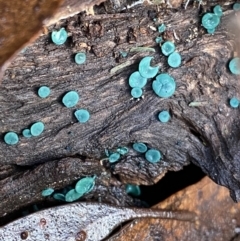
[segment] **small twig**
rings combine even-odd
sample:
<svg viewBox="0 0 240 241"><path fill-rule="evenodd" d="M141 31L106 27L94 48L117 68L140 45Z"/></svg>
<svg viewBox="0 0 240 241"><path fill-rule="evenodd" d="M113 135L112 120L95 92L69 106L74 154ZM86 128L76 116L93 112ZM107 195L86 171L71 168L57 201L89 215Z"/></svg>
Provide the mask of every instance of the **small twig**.
<svg viewBox="0 0 240 241"><path fill-rule="evenodd" d="M82 20L86 21L90 21L95 20L93 21L104 20L109 20L107 21L111 20L112 21L114 19L131 18L133 18L139 16L139 14L137 13L117 13L115 14L109 14L93 15L88 15L83 17Z"/></svg>

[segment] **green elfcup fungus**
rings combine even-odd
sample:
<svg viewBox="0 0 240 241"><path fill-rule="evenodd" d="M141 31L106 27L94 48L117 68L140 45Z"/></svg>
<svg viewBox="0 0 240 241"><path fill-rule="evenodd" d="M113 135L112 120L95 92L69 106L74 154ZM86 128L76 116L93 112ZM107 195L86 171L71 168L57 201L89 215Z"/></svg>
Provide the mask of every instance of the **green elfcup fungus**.
<svg viewBox="0 0 240 241"><path fill-rule="evenodd" d="M145 144L140 142L141 143L134 143L133 145L133 149L138 152L141 153L145 153L147 150L147 146Z"/></svg>
<svg viewBox="0 0 240 241"><path fill-rule="evenodd" d="M145 57L140 61L139 66L139 71L141 76L145 78L153 78L158 73L159 69L159 67L158 66L154 67L152 67L151 68L150 63L153 58L148 56L149 57Z"/></svg>
<svg viewBox="0 0 240 241"><path fill-rule="evenodd" d="M119 147L118 146L117 151L120 155L124 155L128 153L128 151L129 151L127 147Z"/></svg>
<svg viewBox="0 0 240 241"><path fill-rule="evenodd" d="M131 94L133 98L140 98L142 96L143 92L141 88L136 87L131 90Z"/></svg>
<svg viewBox="0 0 240 241"><path fill-rule="evenodd" d="M25 129L22 131L22 135L27 138L33 137L32 136L30 129Z"/></svg>
<svg viewBox="0 0 240 241"><path fill-rule="evenodd" d="M240 58L238 57L236 57L232 59L229 63L229 68L232 74L239 75L240 73Z"/></svg>
<svg viewBox="0 0 240 241"><path fill-rule="evenodd" d="M127 194L129 194L133 196L139 196L141 195L141 191L139 186L138 185L130 184L126 184L125 189Z"/></svg>
<svg viewBox="0 0 240 241"><path fill-rule="evenodd" d="M76 110L74 113L75 116L80 123L85 123L89 120L90 116L89 112L87 110L83 109L78 109L80 110Z"/></svg>
<svg viewBox="0 0 240 241"><path fill-rule="evenodd" d="M50 88L46 86L41 86L38 90L38 96L42 98L45 98L49 96L51 91L50 92Z"/></svg>
<svg viewBox="0 0 240 241"><path fill-rule="evenodd" d="M113 153L109 155L109 161L110 163L114 163L118 161L120 158L120 154L118 153Z"/></svg>
<svg viewBox="0 0 240 241"><path fill-rule="evenodd" d="M94 188L95 184L95 177L86 177L81 179L76 183L75 187L75 191L79 194L83 195L90 192Z"/></svg>
<svg viewBox="0 0 240 241"><path fill-rule="evenodd" d="M160 24L162 25L158 26L158 32L163 33L166 29L166 25L164 24Z"/></svg>
<svg viewBox="0 0 240 241"><path fill-rule="evenodd" d="M44 128L44 124L41 122L37 122L33 124L30 129L31 135L36 137L37 136L38 136L43 132Z"/></svg>
<svg viewBox="0 0 240 241"><path fill-rule="evenodd" d="M181 56L178 52L174 52L168 56L168 62L169 66L174 67L172 68L176 68L180 66L181 64Z"/></svg>
<svg viewBox="0 0 240 241"><path fill-rule="evenodd" d="M68 202L72 202L77 200L81 197L83 196L83 195L76 192L75 189L71 189L73 190L68 191L66 195L65 196L65 201Z"/></svg>
<svg viewBox="0 0 240 241"><path fill-rule="evenodd" d="M161 154L158 150L154 149L149 149L145 154L145 156L146 160L152 163L154 163L159 162L161 158Z"/></svg>
<svg viewBox="0 0 240 241"><path fill-rule="evenodd" d="M235 11L239 11L240 9L240 3L235 3L233 6L233 10Z"/></svg>
<svg viewBox="0 0 240 241"><path fill-rule="evenodd" d="M234 97L230 99L230 103L229 101L231 107L234 108L238 108L240 102L239 99L238 99L235 97Z"/></svg>
<svg viewBox="0 0 240 241"><path fill-rule="evenodd" d="M57 45L61 45L65 43L67 39L68 35L65 29L66 28L62 28L58 31L52 31L51 36L52 42Z"/></svg>
<svg viewBox="0 0 240 241"><path fill-rule="evenodd" d="M77 92L75 91L69 91L69 92L65 94L62 100L62 103L68 108L74 107L78 102L79 100L79 96Z"/></svg>
<svg viewBox="0 0 240 241"><path fill-rule="evenodd" d="M9 132L5 134L4 138L4 142L9 145L14 145L18 143L19 139L18 135L14 132Z"/></svg>
<svg viewBox="0 0 240 241"><path fill-rule="evenodd" d="M54 199L62 201L65 201L65 195L61 193L54 193L53 196Z"/></svg>
<svg viewBox="0 0 240 241"><path fill-rule="evenodd" d="M153 81L152 86L154 93L160 97L165 98L167 98L173 95L175 91L176 87L176 85L175 80L168 74L164 73L159 75L155 78L157 79Z"/></svg>
<svg viewBox="0 0 240 241"><path fill-rule="evenodd" d="M80 52L76 54L75 57L75 63L79 65L84 63L86 60L86 54L84 52Z"/></svg>
<svg viewBox="0 0 240 241"><path fill-rule="evenodd" d="M156 43L159 44L163 42L163 38L161 37L156 37L155 40Z"/></svg>
<svg viewBox="0 0 240 241"><path fill-rule="evenodd" d="M161 47L162 53L166 56L168 56L175 51L175 47L174 43L170 41L166 41Z"/></svg>
<svg viewBox="0 0 240 241"><path fill-rule="evenodd" d="M165 123L169 121L171 117L168 111L161 111L158 116L158 118L160 122Z"/></svg>
<svg viewBox="0 0 240 241"><path fill-rule="evenodd" d="M219 25L220 21L219 15L218 17L216 14L211 13L208 13L204 14L204 15L202 19L202 24L205 29L214 29Z"/></svg>
<svg viewBox="0 0 240 241"><path fill-rule="evenodd" d="M45 196L50 196L54 191L54 189L52 188L46 188L48 189L44 189L41 194L43 195L41 196L47 197Z"/></svg>
<svg viewBox="0 0 240 241"><path fill-rule="evenodd" d="M220 5L216 5L213 9L214 14L218 16L219 17L220 17L224 14L223 13L222 9Z"/></svg>
<svg viewBox="0 0 240 241"><path fill-rule="evenodd" d="M214 34L214 33L216 29L207 29L207 32L210 34Z"/></svg>
<svg viewBox="0 0 240 241"><path fill-rule="evenodd" d="M135 87L142 88L146 85L147 81L147 78L142 77L140 73L138 72L140 71L135 71L137 72L133 72L130 76L129 79L129 83L130 87L134 88Z"/></svg>

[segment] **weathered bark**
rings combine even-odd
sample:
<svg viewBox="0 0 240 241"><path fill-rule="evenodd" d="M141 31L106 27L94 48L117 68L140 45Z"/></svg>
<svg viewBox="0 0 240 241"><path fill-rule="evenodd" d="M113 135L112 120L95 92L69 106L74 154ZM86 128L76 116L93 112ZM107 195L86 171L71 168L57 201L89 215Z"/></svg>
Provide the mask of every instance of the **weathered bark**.
<svg viewBox="0 0 240 241"><path fill-rule="evenodd" d="M4 178L0 183L0 216L30 203L42 200L40 193L47 186L61 188L82 176L96 174L101 181L105 179L99 173L110 173L119 178L122 183L151 184L155 183L169 170L177 171L192 162L201 167L203 171L217 183L228 187L232 192L232 197L239 201L240 180L238 159L239 155L238 139L239 125L238 110L229 108L228 101L232 96L238 96L239 83L237 77L230 74L226 66L234 51L233 36L229 36L225 27L232 12L227 4L222 22L214 35L206 34L200 25L199 9L195 8L186 11L165 9L154 6L137 6L125 13L99 16L75 16L57 25L65 26L71 36L66 44L58 46L52 44L48 35L43 35L23 53L21 53L6 71L1 87L0 102L0 127L3 138L5 132L14 131L20 134L23 129L40 120L45 123L46 129L41 136L28 139L22 137L16 146L8 146L1 140L0 145L0 153L3 172L0 176ZM131 100L128 78L130 74L138 69L138 64L142 57L150 54L154 59L153 64L160 65L162 72L167 72L176 79L177 89L173 97L166 99L158 98L151 89L151 81L149 80L144 92L144 98L139 101ZM165 39L170 39L175 42L177 49L182 55L182 67L175 69L169 68L166 60L154 40L159 34L148 26L155 26L152 17L159 18L156 24L164 22L169 29L164 35ZM148 163L143 156L133 151L131 147L133 142L144 142L150 147L158 149L164 154L161 162L154 164ZM99 160L105 157L104 149L112 150L123 145L129 147L131 151L116 164L110 165L105 161L102 166ZM82 97L75 108L68 109L61 104L62 95L69 90L76 90ZM89 122L82 124L78 123L72 114L76 108L87 108L91 114ZM128 58L121 58L120 51L127 51L136 46L149 46L155 48L155 53L129 53ZM171 121L162 125L157 119L157 114L164 109L170 110L172 116ZM87 62L82 65L76 65L73 60L74 53L84 50L87 52ZM36 92L40 85L48 85L52 91L48 99L40 99ZM73 171L77 161L80 169L85 158L90 159L94 168L84 166L80 171ZM55 169L59 161L69 165L62 177ZM116 199L112 202L127 203L123 193L111 195ZM127 61L127 66L116 72L110 71L114 66ZM201 102L201 106L191 108L188 104L195 101ZM29 180L38 181L38 176L42 181L35 185L29 185ZM36 164L40 166L30 172ZM14 185L19 181L21 186ZM29 178L22 178L27 174Z"/></svg>

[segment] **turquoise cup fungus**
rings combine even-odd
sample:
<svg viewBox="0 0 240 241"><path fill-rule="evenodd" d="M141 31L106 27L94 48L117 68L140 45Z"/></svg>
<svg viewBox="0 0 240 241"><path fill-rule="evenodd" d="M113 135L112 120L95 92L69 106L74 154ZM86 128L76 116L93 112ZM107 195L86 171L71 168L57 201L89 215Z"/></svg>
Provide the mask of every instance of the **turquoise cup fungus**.
<svg viewBox="0 0 240 241"><path fill-rule="evenodd" d="M69 92L65 94L62 100L62 103L68 108L73 107L77 104L79 100L79 96L77 92L75 91L69 91Z"/></svg>
<svg viewBox="0 0 240 241"><path fill-rule="evenodd" d="M202 19L202 24L205 29L212 29L212 30L216 28L219 24L220 23L220 19L218 15L211 13L208 13L204 14L204 15Z"/></svg>
<svg viewBox="0 0 240 241"><path fill-rule="evenodd" d="M149 149L145 154L145 156L146 160L152 163L154 163L159 162L161 158L161 154L158 150L154 149Z"/></svg>
<svg viewBox="0 0 240 241"><path fill-rule="evenodd" d="M141 88L136 87L131 90L131 94L133 98L140 98L142 96L143 92Z"/></svg>
<svg viewBox="0 0 240 241"><path fill-rule="evenodd" d="M130 75L129 79L129 83L130 87L134 88L135 87L142 88L146 85L147 81L147 78L142 77L138 71L135 72L134 72Z"/></svg>
<svg viewBox="0 0 240 241"><path fill-rule="evenodd" d="M5 134L4 138L4 142L9 145L14 145L18 143L19 139L18 135L14 132L9 132Z"/></svg>
<svg viewBox="0 0 240 241"><path fill-rule="evenodd" d="M53 196L54 199L57 200L61 201L65 201L65 195L61 193L54 193Z"/></svg>
<svg viewBox="0 0 240 241"><path fill-rule="evenodd" d="M30 129L31 135L36 137L37 136L38 136L43 132L44 128L44 124L41 122L37 122L33 124Z"/></svg>
<svg viewBox="0 0 240 241"><path fill-rule="evenodd" d="M175 51L175 47L174 43L170 41L166 41L161 47L162 53L166 56L168 56Z"/></svg>
<svg viewBox="0 0 240 241"><path fill-rule="evenodd" d="M39 97L44 98L48 97L50 95L50 91L51 92L49 87L45 86L41 86L38 90L38 93Z"/></svg>
<svg viewBox="0 0 240 241"><path fill-rule="evenodd" d="M220 5L216 5L213 9L214 14L218 16L219 17L220 17L224 14L223 13L222 9Z"/></svg>
<svg viewBox="0 0 240 241"><path fill-rule="evenodd" d="M81 197L83 196L83 195L76 192L75 189L71 189L73 190L68 191L66 195L65 196L65 201L68 202L72 202L77 200Z"/></svg>
<svg viewBox="0 0 240 241"><path fill-rule="evenodd" d="M75 187L75 191L78 193L83 195L90 192L94 188L95 184L95 177L86 177L81 179L76 183Z"/></svg>
<svg viewBox="0 0 240 241"><path fill-rule="evenodd" d="M165 73L166 74L161 74L156 77L156 80L153 81L152 86L154 93L160 97L165 98L167 98L173 95L175 91L176 88L176 84L174 79L169 75Z"/></svg>
<svg viewBox="0 0 240 241"><path fill-rule="evenodd" d="M141 195L141 191L139 186L138 185L130 184L126 184L125 189L127 194L129 194L133 196L139 196Z"/></svg>
<svg viewBox="0 0 240 241"><path fill-rule="evenodd" d="M143 143L134 143L133 145L133 149L138 152L141 153L145 153L147 150L147 146Z"/></svg>
<svg viewBox="0 0 240 241"><path fill-rule="evenodd" d="M120 154L118 153L113 153L109 155L109 161L110 163L114 163L118 161L120 158Z"/></svg>
<svg viewBox="0 0 240 241"><path fill-rule="evenodd" d="M240 3L235 3L233 6L233 10L238 11L240 10Z"/></svg>
<svg viewBox="0 0 240 241"><path fill-rule="evenodd" d="M232 74L239 75L240 73L240 58L238 57L236 57L232 59L229 63L229 68Z"/></svg>
<svg viewBox="0 0 240 241"><path fill-rule="evenodd" d="M84 63L86 60L86 54L84 52L80 52L76 54L75 57L75 63L79 65Z"/></svg>
<svg viewBox="0 0 240 241"><path fill-rule="evenodd" d="M160 122L165 123L169 121L171 117L168 111L161 111L158 116L158 118Z"/></svg>
<svg viewBox="0 0 240 241"><path fill-rule="evenodd" d="M161 37L156 37L155 40L156 43L159 44L163 42L163 38Z"/></svg>
<svg viewBox="0 0 240 241"><path fill-rule="evenodd" d="M30 129L25 129L22 131L22 135L27 138L33 137L32 136Z"/></svg>
<svg viewBox="0 0 240 241"><path fill-rule="evenodd" d="M169 66L170 66L174 68L176 68L180 66L181 64L181 56L178 52L174 52L168 56L168 61L167 59Z"/></svg>
<svg viewBox="0 0 240 241"><path fill-rule="evenodd" d="M118 146L117 151L120 155L124 155L128 153L129 151L127 147L119 147Z"/></svg>
<svg viewBox="0 0 240 241"><path fill-rule="evenodd" d="M65 43L67 39L68 35L65 29L66 28L62 28L58 31L53 31L51 34L51 38L53 43L57 45L61 45Z"/></svg>
<svg viewBox="0 0 240 241"><path fill-rule="evenodd" d="M50 188L46 188L48 189L43 190L41 194L43 195L41 196L47 197L45 196L50 196L54 191L54 189Z"/></svg>
<svg viewBox="0 0 240 241"><path fill-rule="evenodd" d="M153 78L158 72L159 68L158 66L154 67L152 67L151 68L150 63L153 57L148 57L150 56L146 57L145 57L140 61L139 66L139 71L141 76L145 78Z"/></svg>
<svg viewBox="0 0 240 241"><path fill-rule="evenodd" d="M166 29L166 25L164 24L160 24L162 25L158 26L158 32L163 33Z"/></svg>
<svg viewBox="0 0 240 241"><path fill-rule="evenodd" d="M238 108L240 101L235 97L234 97L230 99L230 103L229 101L231 107L234 108Z"/></svg>
<svg viewBox="0 0 240 241"><path fill-rule="evenodd" d="M78 109L80 110L76 110L74 113L75 116L80 123L85 123L89 120L90 116L89 112L87 110L83 109Z"/></svg>

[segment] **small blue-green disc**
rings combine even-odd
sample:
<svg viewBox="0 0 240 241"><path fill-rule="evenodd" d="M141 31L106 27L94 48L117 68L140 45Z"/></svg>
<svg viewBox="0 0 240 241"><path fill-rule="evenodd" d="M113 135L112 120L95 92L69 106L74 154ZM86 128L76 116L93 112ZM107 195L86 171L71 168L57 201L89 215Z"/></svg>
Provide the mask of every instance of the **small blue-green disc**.
<svg viewBox="0 0 240 241"><path fill-rule="evenodd" d="M32 135L30 129L24 129L22 132L22 133L24 137L28 138L32 137Z"/></svg>
<svg viewBox="0 0 240 241"><path fill-rule="evenodd" d="M141 191L139 186L137 185L130 184L126 184L125 189L127 194L129 194L135 196L139 196L141 195Z"/></svg>
<svg viewBox="0 0 240 241"><path fill-rule="evenodd" d="M14 132L9 132L5 134L4 139L5 143L9 145L13 145L17 144L19 140L18 135Z"/></svg>
<svg viewBox="0 0 240 241"><path fill-rule="evenodd" d="M57 200L64 201L65 201L65 195L61 193L55 193L54 195L53 193L53 198Z"/></svg>
<svg viewBox="0 0 240 241"><path fill-rule="evenodd" d="M213 11L217 16L221 17L223 14L223 13L222 9L220 5L216 5L213 9Z"/></svg>
<svg viewBox="0 0 240 241"><path fill-rule="evenodd" d="M161 47L162 53L166 56L167 56L174 52L175 51L175 47L174 43L170 41L166 41Z"/></svg>
<svg viewBox="0 0 240 241"><path fill-rule="evenodd" d="M32 136L38 136L43 132L44 128L44 124L41 122L37 122L35 123L31 126L30 131Z"/></svg>
<svg viewBox="0 0 240 241"><path fill-rule="evenodd" d="M80 64L79 65L84 63L86 60L86 54L84 52L80 52L75 55L75 60L76 64Z"/></svg>
<svg viewBox="0 0 240 241"><path fill-rule="evenodd" d="M133 145L133 149L138 152L143 153L145 153L147 150L147 146L143 143L134 143Z"/></svg>
<svg viewBox="0 0 240 241"><path fill-rule="evenodd" d="M77 92L75 91L69 91L69 92L65 94L62 100L62 102L67 108L74 107L77 103L79 100L79 96Z"/></svg>
<svg viewBox="0 0 240 241"><path fill-rule="evenodd" d="M90 115L88 111L84 109L80 109L76 111L75 110L74 114L77 119L80 123L84 123L88 121L90 117Z"/></svg>
<svg viewBox="0 0 240 241"><path fill-rule="evenodd" d="M114 153L110 154L109 158L109 162L112 163L113 163L119 160L120 158L120 154L118 153Z"/></svg>
<svg viewBox="0 0 240 241"><path fill-rule="evenodd" d="M158 66L154 67L151 67L150 64L153 57L148 56L146 57L145 57L140 61L139 66L139 71L141 76L145 78L153 78L158 72L159 68Z"/></svg>
<svg viewBox="0 0 240 241"><path fill-rule="evenodd" d="M120 51L121 56L124 58L126 58L128 54L126 51Z"/></svg>
<svg viewBox="0 0 240 241"><path fill-rule="evenodd" d="M240 3L235 3L233 6L233 10L238 11L240 10Z"/></svg>
<svg viewBox="0 0 240 241"><path fill-rule="evenodd" d="M58 31L52 31L51 36L51 38L54 44L55 43L56 45L60 45L65 43L67 39L68 35L65 29L66 28L62 28Z"/></svg>
<svg viewBox="0 0 240 241"><path fill-rule="evenodd" d="M52 188L48 188L42 191L42 196L47 197L45 196L50 196L54 191L54 189Z"/></svg>
<svg viewBox="0 0 240 241"><path fill-rule="evenodd" d="M83 196L83 194L80 194L75 191L75 189L71 189L73 190L68 191L66 195L65 196L65 201L68 202L72 202L79 199L79 198Z"/></svg>
<svg viewBox="0 0 240 241"><path fill-rule="evenodd" d="M159 44L163 42L163 38L161 37L156 37L155 40L156 43Z"/></svg>
<svg viewBox="0 0 240 241"><path fill-rule="evenodd" d="M215 28L213 29L207 29L207 32L210 34L214 34L214 33L216 29Z"/></svg>
<svg viewBox="0 0 240 241"><path fill-rule="evenodd" d="M49 87L45 86L41 86L38 90L38 93L39 97L44 98L48 97L50 95L50 91L51 92Z"/></svg>
<svg viewBox="0 0 240 241"><path fill-rule="evenodd" d="M140 71L135 71L137 72L133 72L130 76L129 79L129 83L130 87L134 88L135 87L142 88L146 85L147 81L147 78L142 77L139 72Z"/></svg>
<svg viewBox="0 0 240 241"><path fill-rule="evenodd" d="M238 57L236 57L232 59L229 63L229 68L232 74L239 75L240 73L240 58Z"/></svg>
<svg viewBox="0 0 240 241"><path fill-rule="evenodd" d="M176 68L180 66L181 64L181 56L178 52L174 52L168 56L168 62L169 66L174 67L172 68Z"/></svg>
<svg viewBox="0 0 240 241"><path fill-rule="evenodd" d="M118 149L117 147L117 152L122 155L123 155L127 154L129 150L128 149L127 147L119 147Z"/></svg>
<svg viewBox="0 0 240 241"><path fill-rule="evenodd" d="M238 108L240 101L235 97L234 97L230 99L230 106L233 108Z"/></svg>
<svg viewBox="0 0 240 241"><path fill-rule="evenodd" d="M202 24L204 28L209 29L214 29L219 25L220 21L219 15L218 17L216 14L211 13L207 13L205 14L204 15L202 19Z"/></svg>
<svg viewBox="0 0 240 241"><path fill-rule="evenodd" d="M140 98L141 97L143 92L141 88L136 87L131 90L131 94L133 98Z"/></svg>
<svg viewBox="0 0 240 241"><path fill-rule="evenodd" d="M95 185L95 177L86 177L81 179L76 183L75 187L75 191L80 194L83 195L90 192L94 187Z"/></svg>
<svg viewBox="0 0 240 241"><path fill-rule="evenodd" d="M145 154L145 156L146 160L152 163L154 163L159 162L161 158L161 154L158 150L154 149L152 149L148 150Z"/></svg>
<svg viewBox="0 0 240 241"><path fill-rule="evenodd" d="M158 118L160 122L165 123L169 121L171 117L168 111L161 111L158 116Z"/></svg>
<svg viewBox="0 0 240 241"><path fill-rule="evenodd" d="M160 24L162 25L158 26L158 32L163 33L166 29L166 28L165 24Z"/></svg>

